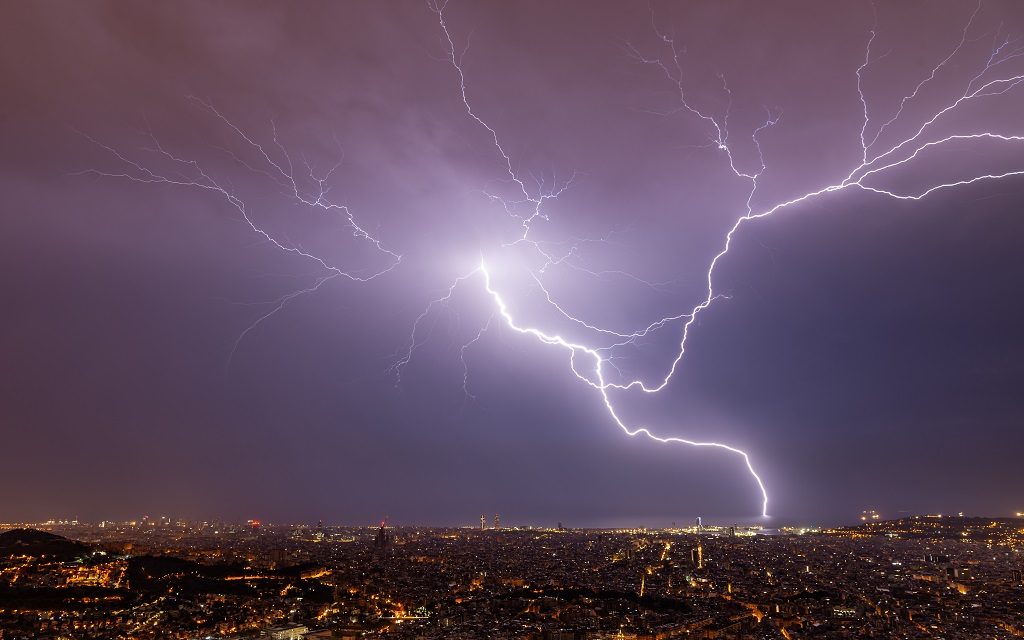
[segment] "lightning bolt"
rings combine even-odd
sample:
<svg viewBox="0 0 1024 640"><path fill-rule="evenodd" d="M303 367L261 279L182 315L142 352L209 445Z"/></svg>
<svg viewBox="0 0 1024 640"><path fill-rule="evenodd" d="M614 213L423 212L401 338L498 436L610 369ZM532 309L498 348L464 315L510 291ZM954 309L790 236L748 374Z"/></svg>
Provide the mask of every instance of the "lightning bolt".
<svg viewBox="0 0 1024 640"><path fill-rule="evenodd" d="M699 315L728 294L715 288L715 271L729 253L737 234L749 223L836 192L859 190L898 200L921 200L940 190L1024 175L1024 167L997 172L973 172L951 181L934 181L915 191L886 186L892 174L921 164L926 156L973 142L1002 145L1014 150L1024 139L1024 132L974 128L953 118L970 106L1011 95L1024 80L1018 64L1024 57L1022 39L995 32L987 58L975 64L965 52L979 38L972 35L980 3L966 22L959 41L902 97L888 115L878 116L863 83L884 55L875 55L879 17L868 30L863 58L849 72L863 114L855 129L854 155L844 173L814 188L762 206L755 204L767 163L761 140L765 131L782 126L782 110L766 108L763 120L737 139L730 130L732 91L726 78L719 75L720 107L706 108L690 97L684 48L650 16L657 54L645 53L630 43L625 51L637 64L650 69L673 89L674 109L706 133L706 149L743 187L744 205L723 231L722 245L706 267L703 296L695 303L633 330L606 326L575 314L553 294L545 278L555 266L598 279L613 276L665 295L669 282L651 282L622 270L590 270L578 260L586 243L608 243L608 239L571 238L556 242L540 238L539 227L549 220L548 205L571 189L582 174L530 173L518 169L498 130L475 108L463 62L470 45L458 46L446 16L448 0L427 0L427 7L436 16L444 62L452 70L465 116L485 134L499 165L501 193L487 187L481 191L513 224L514 233L493 239L493 244L468 270L452 278L414 319L405 345L395 353L391 372L400 385L403 371L446 316L451 340L455 342L459 319L454 296L466 288L494 309L484 324L459 345L465 395L472 398L466 353L493 328L504 328L567 354L568 373L595 392L611 421L630 437L642 436L657 442L723 450L740 458L761 494L761 515L768 515L768 493L747 452L725 443L658 436L652 427L630 425L615 401L622 394L654 394L664 390L677 372ZM111 154L122 167L119 171L89 170L81 173L208 191L226 201L260 242L312 264L316 271L310 284L266 303L266 310L239 334L233 349L252 331L297 298L320 290L325 283L339 278L362 283L374 281L400 266L403 257L360 225L348 207L330 202L328 185L340 162L322 173L303 160L298 169L272 127L271 143L260 143L219 112L210 101L190 98L192 104L227 128L238 147L222 150L251 174L269 181L284 195L308 209L336 215L354 239L372 249L381 264L358 270L346 269L263 225L229 182L218 179L200 163L167 150L147 126L140 132L152 145L142 150L164 163L161 170L84 134L89 140ZM525 320L495 273L510 259L563 331ZM641 340L663 331L673 332L673 350L665 355L663 368L657 376L631 377L617 364L626 350L636 348ZM956 91L923 105L927 91L953 69L975 69ZM753 161L740 159L739 144L753 148ZM951 133L939 131L950 122L958 128Z"/></svg>
<svg viewBox="0 0 1024 640"><path fill-rule="evenodd" d="M525 245L540 257L540 266L528 273L549 306L563 318L588 332L612 340L602 346L583 344L533 326L520 324L510 311L502 295L494 285L485 259L473 270L458 277L441 297L432 300L415 322L405 352L393 369L400 383L401 369L410 362L419 343L420 325L428 319L435 306L447 308L457 287L478 276L505 326L517 333L530 336L544 344L565 349L569 354L569 368L576 378L597 391L605 408L615 424L630 436L642 435L661 443L678 443L698 447L719 448L740 456L759 489L762 497L762 515L767 515L768 496L763 482L754 469L748 453L727 444L657 436L645 427L630 428L620 416L609 394L610 389L627 390L636 387L652 394L667 386L682 355L687 334L698 313L720 296L709 286L707 299L689 312L660 318L639 330L627 333L599 326L573 315L554 299L544 284L542 276L549 267L565 263L578 249L580 241L570 241L562 256L558 256L545 244L532 238L531 231L536 221L548 219L543 211L546 201L556 199L570 187L577 174L556 187L547 187L547 181L532 176L529 181L517 173L497 131L475 111L469 97L462 61L469 47L457 48L445 17L447 2L432 1L427 4L437 17L445 48L445 58L457 75L462 104L468 116L486 131L507 175L505 181L515 186L521 196L512 201L487 192L489 199L499 204L506 214L518 219L521 231L520 236L501 244L502 248ZM657 385L649 386L640 379L618 384L605 378L609 368L621 374L612 362L611 351L632 343L652 332L681 322L683 335L678 354L669 371ZM765 164L755 173L745 173L737 169L726 141L727 133L711 118L689 107L684 101L685 108L715 125L718 131L718 146L728 154L734 173L755 183ZM656 290L660 286L627 273L617 273ZM752 135L755 144L759 145L757 137L761 130L776 123L770 116ZM463 366L465 350L481 338L486 326L461 348ZM464 389L468 395L468 377L464 377ZM753 191L752 187L748 201L748 214ZM580 269L596 276L593 271Z"/></svg>
<svg viewBox="0 0 1024 640"><path fill-rule="evenodd" d="M303 159L304 174L297 172L292 156L279 140L275 124L271 121L273 151L247 134L215 108L211 101L188 96L189 103L224 125L232 133L239 149L219 148L223 153L252 174L269 179L280 193L310 211L323 211L340 217L341 223L358 242L368 245L382 260L382 266L357 269L344 269L257 222L249 205L231 184L216 177L198 161L174 154L163 145L147 122L138 133L152 145L139 150L162 160L165 166L161 169L129 156L83 132L75 131L114 157L123 168L119 171L83 170L74 175L90 174L106 178L118 178L140 183L157 184L187 188L213 193L224 200L237 211L240 219L257 238L275 249L312 263L318 271L310 285L260 304L265 308L234 340L228 357L229 361L245 337L295 299L316 292L327 282L340 278L355 282L369 282L395 269L401 262L402 256L390 250L377 238L360 225L349 207L330 202L328 184L342 163L338 162L320 174L313 165Z"/></svg>
<svg viewBox="0 0 1024 640"><path fill-rule="evenodd" d="M742 168L734 151L729 128L732 94L725 77L719 76L726 106L720 115L701 108L689 99L682 48L677 45L674 36L659 29L652 11L652 27L666 54L659 56L644 55L630 43L626 49L638 63L652 67L673 86L677 97L677 112L687 113L708 129L709 146L721 153L731 174L747 183L745 210L725 232L722 249L712 257L705 275L706 296L686 312L660 318L636 332L621 332L575 317L556 301L544 284L543 275L550 266L567 262L578 246L574 244L558 258L530 235L533 223L547 218L543 205L571 187L571 179L557 189L544 190L542 181L527 182L515 169L497 131L473 107L462 62L469 47L457 48L445 15L448 1L428 0L428 7L436 14L445 50L444 58L457 75L460 98L467 115L487 133L507 175L506 181L516 186L521 196L512 201L488 194L508 214L518 218L522 233L502 247L527 244L541 257L541 266L529 272L548 306L563 318L597 338L610 338L612 342L579 342L517 320L494 283L485 258L476 269L457 278L443 297L434 300L414 324L408 347L397 369L410 361L417 346L417 332L435 304L447 306L456 288L479 275L505 327L569 353L568 368L577 379L595 390L612 421L629 436L643 435L658 442L722 449L740 456L762 495L762 517L768 514L768 493L747 452L723 443L657 436L646 427L630 427L619 413L609 392L636 390L654 394L667 387L683 359L691 331L700 314L725 295L715 290L714 271L730 251L734 239L744 224L834 192L857 188L895 199L920 200L937 191L979 182L1024 175L1024 169L973 175L955 181L935 183L917 192L902 192L880 185L883 179L900 167L911 165L927 151L939 150L961 141L984 141L1013 144L1024 141L1024 135L980 130L936 136L937 122L973 102L1007 94L1024 81L1024 74L1009 70L1011 62L1024 56L1021 40L995 35L990 56L962 90L946 102L935 106L926 118L910 125L910 134L887 145L881 145L886 133L906 122L905 107L920 101L921 92L962 52L980 7L980 3L965 25L959 43L931 69L931 73L903 96L894 114L879 125L873 125L869 103L862 81L877 60L871 52L877 35L877 13L866 44L863 62L852 72L864 116L859 130L860 156L848 173L831 183L757 210L753 205L766 164L760 137L764 131L779 124L782 112L767 110L765 120L747 135L758 159L752 168ZM608 380L609 369L623 379L622 373L614 364L613 350L634 343L651 332L680 325L678 345L662 376L652 382L641 379ZM486 326L461 348L463 366L465 350L481 338ZM655 286L631 275L623 274L650 287Z"/></svg>

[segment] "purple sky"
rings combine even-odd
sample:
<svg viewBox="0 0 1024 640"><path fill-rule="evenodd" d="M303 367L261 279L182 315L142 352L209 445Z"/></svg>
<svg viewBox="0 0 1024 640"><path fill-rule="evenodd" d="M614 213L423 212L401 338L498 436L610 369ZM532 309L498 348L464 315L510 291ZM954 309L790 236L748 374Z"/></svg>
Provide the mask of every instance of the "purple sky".
<svg viewBox="0 0 1024 640"><path fill-rule="evenodd" d="M443 15L466 85L467 111L442 25L426 3L7 2L0 28L0 284L4 309L0 332L0 521L157 516L355 524L468 524L499 511L505 525L664 525L689 522L853 523L866 508L890 517L929 511L1005 516L1024 509L1019 454L1024 443L1023 176L987 179L905 200L851 185L742 223L712 274L715 301L690 324L683 358L659 394L604 389L622 423L664 438L719 442L747 452L769 495L768 520L760 519L762 494L739 454L625 435L592 383L659 385L678 353L685 318L603 352L600 380L589 356L515 331L485 288L481 258L515 322L588 348L606 347L662 318L688 314L707 297L707 271L739 216L837 185L866 159L910 141L868 169L916 157L863 179L863 187L914 197L940 184L1023 171L1024 89L1024 6L1015 1L866 3L778 2L653 3L532 1L509 3L451 0ZM524 242L522 221L545 195ZM345 211L379 246L352 232Z"/></svg>

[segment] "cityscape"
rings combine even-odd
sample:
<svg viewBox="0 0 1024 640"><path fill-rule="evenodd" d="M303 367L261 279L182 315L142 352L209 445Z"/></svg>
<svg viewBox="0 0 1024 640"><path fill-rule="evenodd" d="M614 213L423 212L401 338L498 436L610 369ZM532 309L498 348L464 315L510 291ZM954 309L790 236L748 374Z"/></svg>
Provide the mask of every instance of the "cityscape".
<svg viewBox="0 0 1024 640"><path fill-rule="evenodd" d="M925 515L826 529L748 527L695 524L663 529L502 528L499 515L482 515L479 528L365 527L272 525L258 522L192 522L163 518L89 524L72 520L0 526L0 639L161 638L389 639L646 640L670 638L795 639L808 638L911 638L998 639L1024 636L1024 517L1001 518Z"/></svg>
<svg viewBox="0 0 1024 640"><path fill-rule="evenodd" d="M0 0L0 577L0 640L525 640L806 639L1001 640L1024 637L1024 214L1024 3L1019 0L649 0L208 1Z"/></svg>

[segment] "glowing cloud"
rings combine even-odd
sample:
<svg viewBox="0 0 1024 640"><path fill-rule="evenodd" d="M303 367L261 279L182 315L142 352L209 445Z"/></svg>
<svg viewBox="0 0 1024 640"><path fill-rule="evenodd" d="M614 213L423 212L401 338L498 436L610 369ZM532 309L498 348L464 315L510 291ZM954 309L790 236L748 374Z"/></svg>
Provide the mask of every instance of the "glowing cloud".
<svg viewBox="0 0 1024 640"><path fill-rule="evenodd" d="M652 22L658 54L642 52L646 47L627 45L626 51L638 64L655 72L672 89L677 110L706 132L712 152L720 158L723 171L743 185L745 208L722 227L721 244L702 276L706 284L701 298L669 315L653 318L630 331L570 311L546 280L553 267L560 266L591 276L599 274L571 263L570 258L586 240L574 238L553 242L539 238L538 226L549 219L548 205L573 187L577 173L562 179L520 171L499 129L476 107L464 60L471 52L446 20L447 2L431 1L427 5L436 17L443 54L466 117L486 135L499 166L501 193L485 189L486 198L511 220L514 231L491 239L485 252L469 271L451 274L450 284L417 315L404 347L398 351L391 369L397 382L428 337L436 315L452 305L455 292L470 287L491 305L489 319L469 333L473 336L459 345L465 392L469 394L470 373L464 354L497 325L567 353L567 372L596 392L611 421L631 437L641 435L658 442L720 449L740 457L761 495L761 515L768 514L768 493L747 452L725 443L659 436L657 426L633 426L616 403L624 395L654 394L665 390L682 363L694 324L702 313L726 294L715 287L715 272L745 224L832 193L856 189L893 199L920 200L939 190L1024 175L1024 162L1016 152L1013 165L998 171L970 171L952 180L934 180L913 191L889 186L896 172L918 167L931 153L957 153L957 144L984 143L1014 148L1024 142L1024 122L1018 122L1019 131L993 130L974 119L954 117L978 102L1008 98L1024 80L1019 64L1024 58L1022 41L998 32L991 38L990 54L952 92L930 91L951 67L973 64L965 49L980 37L972 32L977 11L965 24L961 39L914 84L908 86L889 116L877 117L865 81L884 57L874 51L877 27L866 32L863 60L847 72L863 117L850 128L861 144L841 174L809 190L763 205L760 184L768 165L761 144L766 132L780 125L781 110L766 110L763 119L739 138L756 152L752 169L739 162L729 120L732 96L727 77L720 78L721 107L712 111L691 98L683 49L673 35ZM103 176L210 191L224 199L263 243L317 266L311 283L275 300L238 337L235 344L298 296L318 291L325 282L339 278L386 288L384 275L403 266L402 256L360 224L348 207L331 202L327 185L338 165L320 173L304 162L297 165L273 132L273 148L266 148L220 113L209 101L190 99L232 133L239 149L225 151L254 176L265 178L304 207L337 215L354 239L374 252L376 265L359 270L346 269L259 223L229 182L216 179L195 160L169 152L149 129L144 132L160 165L149 165L89 137L124 165L123 172L87 171ZM672 335L673 350L662 357L663 366L655 376L630 377L615 363L622 352L655 333ZM526 288L539 293L550 324L525 318L517 287L505 288L498 272L520 278ZM660 285L623 272L616 272L638 286L658 289Z"/></svg>

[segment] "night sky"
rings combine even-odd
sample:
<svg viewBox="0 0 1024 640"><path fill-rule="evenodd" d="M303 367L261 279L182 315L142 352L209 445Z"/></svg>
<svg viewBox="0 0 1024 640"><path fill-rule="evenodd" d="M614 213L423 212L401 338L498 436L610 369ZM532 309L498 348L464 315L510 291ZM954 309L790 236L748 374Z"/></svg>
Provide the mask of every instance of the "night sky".
<svg viewBox="0 0 1024 640"><path fill-rule="evenodd" d="M440 17L424 2L3 2L0 24L0 426L0 522L157 517L335 524L462 525L500 512L502 525L591 526L753 522L775 525L853 523L868 508L887 518L934 512L1001 516L1024 510L1024 233L1024 175L987 179L906 200L850 185L740 224L711 278L717 299L691 323L682 360L661 392L606 390L622 422L660 437L719 442L747 452L770 497L765 519L756 482L736 452L626 436L605 407L595 382L593 359L515 331L485 288L481 260L516 323L590 347L621 346L602 352L604 384L660 384L678 353L685 317L628 341L607 332L632 335L662 318L688 314L707 297L707 271L738 217L839 184L860 164L896 146L968 92L983 90L941 115L891 158L912 160L863 179L869 188L913 197L941 184L1024 171L1024 140L949 136L1024 135L1024 87L1007 80L1024 75L1024 4L1017 2L665 2L451 0L442 15L464 78L468 111Z"/></svg>

